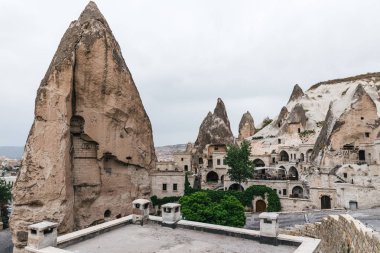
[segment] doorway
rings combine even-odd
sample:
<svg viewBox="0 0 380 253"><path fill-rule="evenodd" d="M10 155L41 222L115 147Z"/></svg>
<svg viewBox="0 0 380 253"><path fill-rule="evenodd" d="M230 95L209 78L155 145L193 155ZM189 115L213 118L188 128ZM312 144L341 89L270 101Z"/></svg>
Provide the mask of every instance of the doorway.
<svg viewBox="0 0 380 253"><path fill-rule="evenodd" d="M359 160L361 161L365 161L365 151L363 150L359 150Z"/></svg>
<svg viewBox="0 0 380 253"><path fill-rule="evenodd" d="M325 195L321 197L321 209L331 209L331 201L330 196Z"/></svg>
<svg viewBox="0 0 380 253"><path fill-rule="evenodd" d="M265 212L266 210L266 205L265 201L261 200L257 200L256 203L256 212Z"/></svg>

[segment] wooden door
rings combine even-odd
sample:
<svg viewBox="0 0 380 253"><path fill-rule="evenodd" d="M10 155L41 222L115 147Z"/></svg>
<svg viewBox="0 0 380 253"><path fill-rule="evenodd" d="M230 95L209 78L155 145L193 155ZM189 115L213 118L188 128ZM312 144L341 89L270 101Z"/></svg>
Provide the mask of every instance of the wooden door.
<svg viewBox="0 0 380 253"><path fill-rule="evenodd" d="M266 210L266 205L265 201L261 200L257 200L259 201L256 201L256 212L265 212Z"/></svg>

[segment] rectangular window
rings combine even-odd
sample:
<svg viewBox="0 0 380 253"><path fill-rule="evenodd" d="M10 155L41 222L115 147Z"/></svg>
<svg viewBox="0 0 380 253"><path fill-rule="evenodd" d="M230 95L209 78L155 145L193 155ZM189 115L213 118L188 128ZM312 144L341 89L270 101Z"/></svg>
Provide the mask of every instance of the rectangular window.
<svg viewBox="0 0 380 253"><path fill-rule="evenodd" d="M181 161L184 161L184 158L181 158Z"/></svg>
<svg viewBox="0 0 380 253"><path fill-rule="evenodd" d="M272 224L272 220L270 219L265 218L264 221L264 223L271 224Z"/></svg>
<svg viewBox="0 0 380 253"><path fill-rule="evenodd" d="M287 195L287 190L285 189L283 189L282 193L283 191L283 195Z"/></svg>
<svg viewBox="0 0 380 253"><path fill-rule="evenodd" d="M221 160L219 159L217 159L217 165L220 165L221 164Z"/></svg>
<svg viewBox="0 0 380 253"><path fill-rule="evenodd" d="M226 159L223 159L223 165L226 165Z"/></svg>
<svg viewBox="0 0 380 253"><path fill-rule="evenodd" d="M218 150L218 147L215 147L215 150Z"/></svg>
<svg viewBox="0 0 380 253"><path fill-rule="evenodd" d="M166 184L162 184L162 189L163 191L167 191L167 184L165 183Z"/></svg>
<svg viewBox="0 0 380 253"><path fill-rule="evenodd" d="M347 173L343 173L344 178L347 178Z"/></svg>
<svg viewBox="0 0 380 253"><path fill-rule="evenodd" d="M278 139L278 144L281 144L281 139Z"/></svg>
<svg viewBox="0 0 380 253"><path fill-rule="evenodd" d="M174 185L173 183L173 191L177 191L178 189L176 182Z"/></svg>
<svg viewBox="0 0 380 253"><path fill-rule="evenodd" d="M370 133L368 132L366 132L365 135L366 138L369 138L370 137Z"/></svg>

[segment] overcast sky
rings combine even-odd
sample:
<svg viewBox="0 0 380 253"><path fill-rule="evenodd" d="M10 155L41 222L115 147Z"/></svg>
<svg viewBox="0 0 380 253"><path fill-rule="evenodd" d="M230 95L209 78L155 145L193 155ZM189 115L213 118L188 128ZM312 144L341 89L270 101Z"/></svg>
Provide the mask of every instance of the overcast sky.
<svg viewBox="0 0 380 253"><path fill-rule="evenodd" d="M221 97L225 103L233 132L237 135L239 122L243 113L249 110L258 124L266 116L275 117L288 100L293 86L297 83L305 90L313 84L320 81L370 72L380 71L380 0L300 0L296 1L214 0L126 0L122 1L98 0L97 5L104 15L121 47L124 57L133 77L153 126L155 146L195 141L199 126L206 114L214 108L217 98ZM35 94L61 38L71 21L77 19L87 2L76 0L54 1L32 1L0 0L0 117L0 145L24 145L33 120Z"/></svg>

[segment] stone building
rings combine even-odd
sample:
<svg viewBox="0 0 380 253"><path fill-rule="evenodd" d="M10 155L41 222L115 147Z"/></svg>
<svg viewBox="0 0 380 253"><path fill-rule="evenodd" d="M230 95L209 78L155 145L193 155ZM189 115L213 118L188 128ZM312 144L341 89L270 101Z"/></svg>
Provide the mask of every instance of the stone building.
<svg viewBox="0 0 380 253"><path fill-rule="evenodd" d="M198 171L193 170L192 163L192 154L193 146L191 143L187 143L185 151L178 151L173 154L172 160L168 161L158 161L156 164L156 169L150 173L152 191L151 195L155 195L159 198L175 196L182 196L184 193L185 175L187 173L190 184L193 185L194 183L195 175Z"/></svg>
<svg viewBox="0 0 380 253"><path fill-rule="evenodd" d="M301 210L313 208L319 209L342 208L370 208L380 204L380 189L379 170L380 154L379 146L380 142L379 127L380 104L379 99L380 73L372 73L358 76L324 82L314 85L304 93L297 84L294 89L288 104L282 109L278 117L269 125L254 135L245 139L250 140L252 148L251 157L256 166L254 178L239 187L245 188L251 185L266 185L276 190L280 197L283 210ZM236 187L235 183L225 180L224 188Z"/></svg>
<svg viewBox="0 0 380 253"><path fill-rule="evenodd" d="M358 76L324 82L314 85L305 93L297 84L294 88L287 105L282 108L279 114L272 123L253 135L244 137L251 142L252 149L250 158L255 164L254 176L246 183L239 185L235 182L230 181L227 174L228 166L224 164L224 158L226 154L226 145L240 142L242 133L246 133L250 128L254 132L253 120L243 120L248 115L242 117L242 122L253 122L249 128L246 124L239 124L240 140L236 140L228 134L223 135L226 124L222 124L222 130L218 131L218 123L221 119L213 119L210 113L205 120L207 124L202 123L195 147L199 139L209 141L200 145L203 149L193 151L193 167L198 168L197 174L201 179L201 187L207 189L245 189L252 185L265 185L276 190L284 211L296 211L308 209L354 208L370 208L380 204L380 173L380 101L380 73L373 73ZM217 138L210 137L204 138L204 135L212 133L208 128L213 129ZM223 103L223 109L225 117L222 122L229 122L225 108ZM254 211L256 202L262 204L259 199L253 201Z"/></svg>

